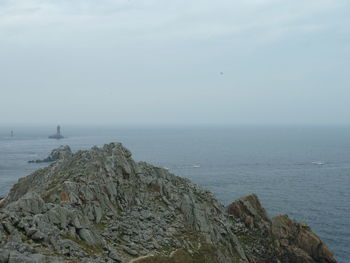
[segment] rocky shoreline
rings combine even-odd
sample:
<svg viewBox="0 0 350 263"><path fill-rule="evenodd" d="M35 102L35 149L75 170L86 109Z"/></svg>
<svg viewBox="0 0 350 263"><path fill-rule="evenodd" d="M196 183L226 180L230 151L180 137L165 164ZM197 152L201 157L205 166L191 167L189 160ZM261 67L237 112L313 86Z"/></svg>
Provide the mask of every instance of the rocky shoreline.
<svg viewBox="0 0 350 263"><path fill-rule="evenodd" d="M97 263L101 262L138 263L275 263L335 263L336 261L327 247L320 239L306 224L294 222L285 215L277 215L270 220L256 195L249 195L235 201L227 207L219 203L212 193L194 184L187 179L173 175L166 170L143 162L135 162L131 157L131 153L119 143L111 143L99 148L94 146L91 150L72 153L66 146L53 151L50 158L52 164L21 179L12 188L7 197L0 201L0 263L41 263L48 262L57 263L70 262Z"/></svg>

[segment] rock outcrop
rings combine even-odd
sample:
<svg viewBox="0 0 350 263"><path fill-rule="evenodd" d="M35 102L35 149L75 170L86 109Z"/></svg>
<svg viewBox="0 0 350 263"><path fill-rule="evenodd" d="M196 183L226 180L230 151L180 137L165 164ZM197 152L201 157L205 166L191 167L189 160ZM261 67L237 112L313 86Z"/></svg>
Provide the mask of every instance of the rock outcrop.
<svg viewBox="0 0 350 263"><path fill-rule="evenodd" d="M53 150L52 151L49 156L44 159L35 160L27 161L30 163L38 163L53 162L57 161L61 159L65 159L71 157L72 153L72 152L69 146L60 146L60 147Z"/></svg>
<svg viewBox="0 0 350 263"><path fill-rule="evenodd" d="M242 236L245 244L250 252L249 257L252 262L262 262L309 263L334 263L336 262L332 254L326 245L321 240L310 228L307 224L294 222L286 215L277 215L270 220L256 195L252 194L238 199L227 207L228 213L240 218L247 228L247 230Z"/></svg>
<svg viewBox="0 0 350 263"><path fill-rule="evenodd" d="M95 147L88 151L80 151L74 154L67 154L49 166L21 179L15 184L6 198L2 200L0 211L0 263L28 262L29 263L93 262L176 263L237 263L260 262L295 262L297 261L283 261L286 253L289 259L289 250L300 249L310 256L313 263L325 263L333 257L322 242L317 246L311 245L311 240L316 242L317 236L305 228L300 228L292 222L287 230L282 219L275 223L271 222L255 196L238 200L227 209L208 191L201 188L186 179L172 175L167 170L141 162L135 162L131 157L131 153L119 143L112 143L100 148ZM321 253L325 261L318 261ZM266 240L273 242L266 244ZM279 254L282 250L287 252ZM270 261L264 261L267 257Z"/></svg>

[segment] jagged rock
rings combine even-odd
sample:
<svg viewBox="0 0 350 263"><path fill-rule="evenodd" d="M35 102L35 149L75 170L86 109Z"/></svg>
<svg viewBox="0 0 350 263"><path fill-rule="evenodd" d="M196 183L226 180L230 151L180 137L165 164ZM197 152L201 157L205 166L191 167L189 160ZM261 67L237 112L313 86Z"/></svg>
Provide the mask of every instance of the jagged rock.
<svg viewBox="0 0 350 263"><path fill-rule="evenodd" d="M38 163L53 162L71 157L72 153L72 152L69 146L65 145L67 146L60 146L60 147L53 150L47 158L40 160L33 160L27 162L31 163Z"/></svg>
<svg viewBox="0 0 350 263"><path fill-rule="evenodd" d="M15 205L11 205L7 208L12 211L19 211L34 214L39 214L46 210L45 206L45 202L43 200L39 195L34 192L30 192L22 197Z"/></svg>
<svg viewBox="0 0 350 263"><path fill-rule="evenodd" d="M34 261L33 259L29 257L14 251L10 252L8 263L34 263Z"/></svg>
<svg viewBox="0 0 350 263"><path fill-rule="evenodd" d="M243 221L247 227L256 227L262 229L269 230L271 223L264 208L262 206L258 198L255 194L251 194L240 198L228 206L228 212L243 220Z"/></svg>
<svg viewBox="0 0 350 263"><path fill-rule="evenodd" d="M65 262L61 259L54 257L47 256L39 254L33 254L25 255L20 253L16 251L6 251L4 255L4 257L2 257L2 252L0 249L0 263L63 263Z"/></svg>
<svg viewBox="0 0 350 263"><path fill-rule="evenodd" d="M36 231L35 233L30 236L32 240L33 239L35 241L45 241L43 240L47 239L46 235L40 231Z"/></svg>
<svg viewBox="0 0 350 263"><path fill-rule="evenodd" d="M8 196L2 201L0 211L0 260L18 262L70 262L74 261L95 263L104 262L134 262L143 263L152 262L211 263L296 262L278 260L286 254L305 259L307 253L316 262L334 263L335 261L316 261L321 254L324 260L331 256L312 234L299 230L296 243L289 242L286 249L282 228L277 227L267 216L257 197L253 195L247 198L242 198L227 209L217 201L211 193L202 189L188 180L171 174L166 170L141 162L135 162L131 157L131 153L119 143L110 143L101 148L95 147L88 151L79 151L73 155L66 147L65 155L53 153L50 158L58 161L21 179L12 188ZM311 239L322 247L318 251L316 245L305 246ZM267 244L276 243L277 250Z"/></svg>
<svg viewBox="0 0 350 263"><path fill-rule="evenodd" d="M96 246L101 245L101 241L100 238L91 231L87 229L83 228L81 229L79 229L78 232L79 237L89 245L92 246Z"/></svg>
<svg viewBox="0 0 350 263"><path fill-rule="evenodd" d="M121 263L123 260L122 259L115 250L111 250L113 251L110 251L108 255L110 259L111 258L113 260L115 261L113 262Z"/></svg>
<svg viewBox="0 0 350 263"><path fill-rule="evenodd" d="M251 252L250 259L268 263L273 262L302 263L334 263L336 262L328 248L320 239L305 223L298 223L294 222L286 215L280 215L273 217L271 221L256 195L252 194L238 199L227 207L229 213L239 218L249 229L241 236L256 244L249 244L254 251Z"/></svg>
<svg viewBox="0 0 350 263"><path fill-rule="evenodd" d="M137 251L126 246L125 247L124 245L123 250L129 254L129 255L136 256L138 255L138 252Z"/></svg>
<svg viewBox="0 0 350 263"><path fill-rule="evenodd" d="M10 251L6 249L0 249L0 263L8 263L9 258L10 254Z"/></svg>
<svg viewBox="0 0 350 263"><path fill-rule="evenodd" d="M310 228L309 226L304 223L300 223L294 222L286 215L279 215L272 218L272 236L278 243L283 248L281 254L290 254L289 257L295 258L293 262L297 263L309 262L313 262L332 263L336 262L332 254L328 248L320 239Z"/></svg>
<svg viewBox="0 0 350 263"><path fill-rule="evenodd" d="M30 256L34 261L32 262L39 263L64 263L64 261L63 260L56 257L45 256L40 254L33 254Z"/></svg>

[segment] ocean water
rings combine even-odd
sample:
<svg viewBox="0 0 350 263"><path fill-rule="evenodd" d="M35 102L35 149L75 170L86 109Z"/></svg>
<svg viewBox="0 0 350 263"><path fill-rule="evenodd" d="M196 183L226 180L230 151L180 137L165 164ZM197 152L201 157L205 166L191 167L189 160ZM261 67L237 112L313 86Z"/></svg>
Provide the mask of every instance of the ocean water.
<svg viewBox="0 0 350 263"><path fill-rule="evenodd" d="M45 164L30 164L26 161L46 157L52 149L60 145L69 145L73 151L90 148L94 145L100 146L108 142L119 141L132 151L135 160L149 162L158 166L169 168L170 172L190 179L213 192L222 203L228 204L238 197L252 193L256 193L267 210L270 216L286 213L295 220L307 222L310 226L328 245L340 263L347 263L350 259L350 127L272 126L218 127L92 127L62 127L62 132L67 138L60 140L47 139L47 135L54 133L53 127L9 127L1 126L0 131L0 195L5 195L18 178L29 174ZM9 135L11 128L16 133L12 139Z"/></svg>

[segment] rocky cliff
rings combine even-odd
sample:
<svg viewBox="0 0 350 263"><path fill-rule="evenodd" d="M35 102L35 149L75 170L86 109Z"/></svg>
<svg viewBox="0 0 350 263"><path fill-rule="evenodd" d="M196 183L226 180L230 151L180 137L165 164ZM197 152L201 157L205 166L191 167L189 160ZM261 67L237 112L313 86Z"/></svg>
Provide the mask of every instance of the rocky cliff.
<svg viewBox="0 0 350 263"><path fill-rule="evenodd" d="M7 197L0 202L0 263L26 262L30 263L91 262L178 263L246 263L250 262L331 263L336 262L327 247L306 225L293 222L286 216L278 216L270 220L267 216L257 197L253 195L239 199L226 208L210 193L187 180L171 174L164 169L142 162L136 163L131 157L131 153L119 143L112 143L100 148L95 147L88 151L80 151L74 154L66 154L51 165L21 179L13 187Z"/></svg>
<svg viewBox="0 0 350 263"><path fill-rule="evenodd" d="M305 223L298 223L293 221L286 215L278 215L269 220L265 210L261 205L259 200L256 195L252 194L247 196L240 198L228 206L228 213L235 216L235 218L240 218L242 223L246 226L243 232L237 234L240 241L250 261L264 263L275 262L298 263L334 263L336 262L332 254L328 248L315 233L311 231L310 227Z"/></svg>

